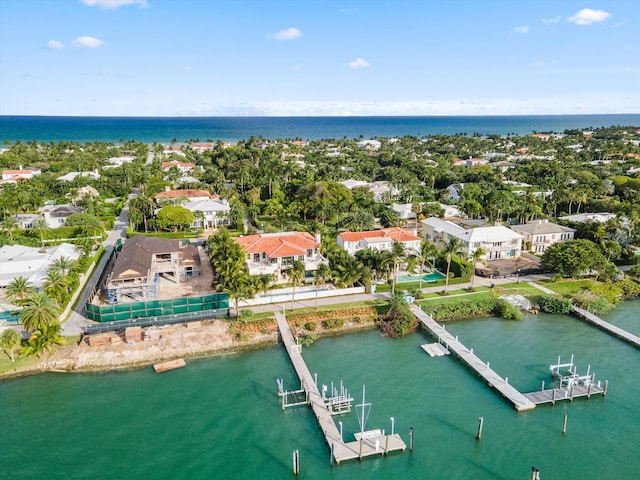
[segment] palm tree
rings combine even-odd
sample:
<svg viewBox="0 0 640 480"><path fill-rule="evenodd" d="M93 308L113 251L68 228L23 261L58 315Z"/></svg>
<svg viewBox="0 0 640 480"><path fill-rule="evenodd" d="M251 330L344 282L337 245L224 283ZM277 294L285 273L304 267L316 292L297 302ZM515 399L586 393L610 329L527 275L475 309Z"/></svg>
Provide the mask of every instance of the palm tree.
<svg viewBox="0 0 640 480"><path fill-rule="evenodd" d="M262 291L264 297L266 297L268 290L272 283L273 283L274 279L273 275L269 274L264 274L258 275L252 277L254 285L257 291Z"/></svg>
<svg viewBox="0 0 640 480"><path fill-rule="evenodd" d="M42 249L44 247L44 236L50 229L50 228L44 219L41 218L34 220L31 229L37 233L41 240Z"/></svg>
<svg viewBox="0 0 640 480"><path fill-rule="evenodd" d="M438 250L435 244L428 241L422 240L420 248L420 279L419 288L421 291L423 280L424 264L428 258L434 258L438 252ZM435 265L433 265L433 269L435 269Z"/></svg>
<svg viewBox="0 0 640 480"><path fill-rule="evenodd" d="M486 251L481 247L477 247L479 248L475 249L472 255L473 268L471 280L471 289L473 289L475 277L475 267L477 263L482 262L483 262L483 257L487 256L486 255Z"/></svg>
<svg viewBox="0 0 640 480"><path fill-rule="evenodd" d="M15 278L7 285L5 293L8 300L15 305L23 305L29 296L36 292L35 287L29 283L29 280L24 277L20 276Z"/></svg>
<svg viewBox="0 0 640 480"><path fill-rule="evenodd" d="M218 285L217 288L225 292L235 301L236 315L239 316L239 300L252 297L255 293L255 288L251 281L250 275L245 270L238 270L235 274L225 277L223 285Z"/></svg>
<svg viewBox="0 0 640 480"><path fill-rule="evenodd" d="M58 301L61 302L64 296L68 291L70 281L69 276L64 275L61 271L51 268L47 270L47 276L43 283L43 288L46 293Z"/></svg>
<svg viewBox="0 0 640 480"><path fill-rule="evenodd" d="M47 326L58 322L58 318L61 312L59 306L50 296L45 293L36 292L28 297L24 303L24 308L20 313L19 320L25 330L29 332L34 332Z"/></svg>
<svg viewBox="0 0 640 480"><path fill-rule="evenodd" d="M320 284L325 285L328 277L330 273L330 269L328 265L324 264L320 264L314 273L314 281L316 288L315 308L318 309L318 293Z"/></svg>
<svg viewBox="0 0 640 480"><path fill-rule="evenodd" d="M5 231L7 231L11 240L13 240L12 234L14 230L18 229L20 225L18 221L14 218L10 216L6 216L0 223L0 228Z"/></svg>
<svg viewBox="0 0 640 480"><path fill-rule="evenodd" d="M61 327L58 322L53 322L55 323L46 324L34 331L28 340L27 345L22 348L20 352L27 355L35 355L39 356L42 352L46 350L53 344L64 344L64 337L60 336Z"/></svg>
<svg viewBox="0 0 640 480"><path fill-rule="evenodd" d="M304 279L306 270L303 262L299 260L294 260L293 264L288 268L284 272L291 282L293 286L292 297L292 303L291 310L293 310L294 301L295 293L296 286L300 285Z"/></svg>
<svg viewBox="0 0 640 480"><path fill-rule="evenodd" d="M52 271L57 272L66 277L72 273L77 267L77 263L73 260L71 258L62 256L54 260L50 265L48 269Z"/></svg>
<svg viewBox="0 0 640 480"><path fill-rule="evenodd" d="M21 339L21 335L15 330L9 328L4 330L0 338L0 347L7 352L9 356L12 363L15 361L14 356L14 349L20 345Z"/></svg>
<svg viewBox="0 0 640 480"><path fill-rule="evenodd" d="M392 258L393 269L392 286L392 297L395 293L395 286L397 274L397 270L399 267L399 263L405 256L404 244L394 240L391 252Z"/></svg>
<svg viewBox="0 0 640 480"><path fill-rule="evenodd" d="M457 255L461 250L463 246L462 241L456 237L451 237L448 242L444 249L444 252L447 263L447 269L446 273L444 294L446 294L448 286L449 280L450 267L451 261L453 256Z"/></svg>

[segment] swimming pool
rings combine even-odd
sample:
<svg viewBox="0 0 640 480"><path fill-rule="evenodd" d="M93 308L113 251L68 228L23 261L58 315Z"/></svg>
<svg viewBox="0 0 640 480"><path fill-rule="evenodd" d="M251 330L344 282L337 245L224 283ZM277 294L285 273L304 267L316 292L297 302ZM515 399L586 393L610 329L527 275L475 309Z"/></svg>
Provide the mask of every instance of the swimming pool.
<svg viewBox="0 0 640 480"><path fill-rule="evenodd" d="M445 278L445 275L437 271L434 271L429 273L422 276L423 282L434 282L441 279ZM420 274L412 274L410 275L405 275L397 277L396 283L419 282L420 278Z"/></svg>

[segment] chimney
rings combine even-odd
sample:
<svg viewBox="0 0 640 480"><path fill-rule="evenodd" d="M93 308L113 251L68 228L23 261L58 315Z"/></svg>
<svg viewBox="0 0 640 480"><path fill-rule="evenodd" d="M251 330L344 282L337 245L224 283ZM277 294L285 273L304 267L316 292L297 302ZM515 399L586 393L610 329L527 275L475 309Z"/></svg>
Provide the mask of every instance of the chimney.
<svg viewBox="0 0 640 480"><path fill-rule="evenodd" d="M319 230L316 230L315 233L315 238L316 242L321 243L321 235Z"/></svg>
<svg viewBox="0 0 640 480"><path fill-rule="evenodd" d="M171 188L172 187L168 186L163 187L165 188L165 192L167 192L171 190Z"/></svg>

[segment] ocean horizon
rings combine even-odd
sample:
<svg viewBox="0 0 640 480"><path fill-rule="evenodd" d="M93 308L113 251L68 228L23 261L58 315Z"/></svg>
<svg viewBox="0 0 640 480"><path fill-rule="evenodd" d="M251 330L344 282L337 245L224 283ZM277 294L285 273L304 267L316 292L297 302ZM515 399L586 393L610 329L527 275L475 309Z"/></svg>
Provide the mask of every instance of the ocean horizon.
<svg viewBox="0 0 640 480"><path fill-rule="evenodd" d="M56 142L65 141L86 142L101 141L111 143L132 140L148 143L186 142L190 140L205 141L222 141L234 143L254 137L262 137L269 140L286 139L316 140L327 139L417 136L465 134L525 135L537 132L561 133L571 129L591 129L612 126L640 126L640 114L589 114L585 115L425 116L350 116L230 117L206 117L94 116L36 116L0 115L0 141L4 143L27 142Z"/></svg>

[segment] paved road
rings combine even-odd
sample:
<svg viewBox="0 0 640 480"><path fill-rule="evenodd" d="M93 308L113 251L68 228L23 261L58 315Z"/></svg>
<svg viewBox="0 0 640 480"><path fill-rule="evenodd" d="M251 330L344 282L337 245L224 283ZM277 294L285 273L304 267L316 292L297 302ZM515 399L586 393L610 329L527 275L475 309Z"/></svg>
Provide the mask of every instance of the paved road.
<svg viewBox="0 0 640 480"><path fill-rule="evenodd" d="M118 239L126 240L126 231L128 224L128 201L138 194L138 190L134 189L124 206L113 227L103 244L105 249L105 253L100 260L93 273L86 283L74 309L70 313L68 319L62 323L62 334L65 336L76 336L83 333L83 327L92 322L85 318L86 310L85 305L94 289L105 267L109 257Z"/></svg>

